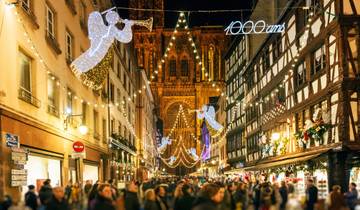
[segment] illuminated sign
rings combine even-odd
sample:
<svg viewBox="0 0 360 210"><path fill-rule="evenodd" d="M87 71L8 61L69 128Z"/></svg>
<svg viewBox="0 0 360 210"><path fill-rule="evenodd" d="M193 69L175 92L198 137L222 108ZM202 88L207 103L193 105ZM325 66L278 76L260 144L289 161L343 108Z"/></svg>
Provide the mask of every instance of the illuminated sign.
<svg viewBox="0 0 360 210"><path fill-rule="evenodd" d="M244 23L243 23L239 21L232 21L230 24L224 31L226 31L226 35L230 35L249 34L253 34L272 33L280 33L285 31L285 23L281 24L272 25L266 24L267 23L263 20L256 21L256 22L250 20Z"/></svg>

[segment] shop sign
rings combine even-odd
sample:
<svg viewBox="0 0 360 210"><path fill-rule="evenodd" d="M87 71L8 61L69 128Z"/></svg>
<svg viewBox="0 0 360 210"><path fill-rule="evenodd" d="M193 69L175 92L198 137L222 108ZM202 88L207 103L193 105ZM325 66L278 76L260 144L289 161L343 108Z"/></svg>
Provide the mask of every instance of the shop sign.
<svg viewBox="0 0 360 210"><path fill-rule="evenodd" d="M27 184L27 180L15 181L16 180L13 181L12 179L11 184L12 187L26 186Z"/></svg>
<svg viewBox="0 0 360 210"><path fill-rule="evenodd" d="M19 137L16 135L11 134L9 133L5 133L6 146L9 147L18 147L19 145Z"/></svg>
<svg viewBox="0 0 360 210"><path fill-rule="evenodd" d="M272 25L268 24L263 20L259 20L255 22L250 20L244 23L243 23L239 21L232 21L229 25L224 31L226 31L226 35L230 35L249 34L260 34L267 33L265 34L274 33L281 33L285 31L285 23L281 24Z"/></svg>
<svg viewBox="0 0 360 210"><path fill-rule="evenodd" d="M27 184L27 170L23 169L11 169L11 185L12 187L21 186L26 186Z"/></svg>

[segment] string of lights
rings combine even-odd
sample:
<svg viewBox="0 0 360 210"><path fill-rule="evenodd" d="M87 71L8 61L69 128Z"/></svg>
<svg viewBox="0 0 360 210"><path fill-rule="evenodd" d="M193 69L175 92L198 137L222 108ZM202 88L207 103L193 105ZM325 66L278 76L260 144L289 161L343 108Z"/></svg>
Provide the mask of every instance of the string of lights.
<svg viewBox="0 0 360 210"><path fill-rule="evenodd" d="M51 79L55 81L56 86L63 89L65 91L67 91L68 85L64 84L61 83L59 79L57 79L57 78L45 60L41 55L40 51L37 49L35 44L29 34L27 29L21 16L17 10L16 4L10 3L5 2L5 4L6 8L12 11L16 17L16 19L21 26L23 30L23 35L26 41L29 45L31 50L33 51L35 56L36 56L43 67L38 69L44 69L46 73ZM85 101L88 106L92 106L95 108L106 108L115 106L119 107L120 105L119 101L114 104L110 103L100 103L97 101L91 102L84 99L86 97L82 97L75 95L72 94L75 94L69 91L68 90L67 95L72 95L74 100L80 100L80 103L85 103ZM135 130L132 124L128 121L126 111L124 110L124 106L121 106L122 108L122 112L124 115L125 121L130 131L135 138L136 139L138 139L137 134L136 136ZM134 100L137 96L136 92L133 95L128 97L128 101ZM121 101L122 105L125 105L125 101L123 100ZM143 92L140 88L137 92L141 93ZM146 86L144 85L142 90L146 90Z"/></svg>

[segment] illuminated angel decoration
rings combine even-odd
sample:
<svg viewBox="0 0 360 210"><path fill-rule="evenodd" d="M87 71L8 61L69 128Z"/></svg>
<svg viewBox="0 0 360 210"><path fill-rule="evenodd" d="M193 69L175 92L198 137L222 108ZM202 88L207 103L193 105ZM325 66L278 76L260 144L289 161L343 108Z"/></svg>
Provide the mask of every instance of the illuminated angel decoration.
<svg viewBox="0 0 360 210"><path fill-rule="evenodd" d="M204 117L206 121L211 127L211 128L216 130L217 131L221 131L223 128L223 126L216 121L215 118L215 110L213 106L203 105L202 109L200 110L201 111L197 110L197 117L200 119L204 119Z"/></svg>
<svg viewBox="0 0 360 210"><path fill-rule="evenodd" d="M176 157L175 156L171 156L170 159L169 163L167 164L172 165L175 163L176 159Z"/></svg>
<svg viewBox="0 0 360 210"><path fill-rule="evenodd" d="M197 161L199 158L199 157L196 153L196 149L194 148L190 148L188 151L189 154L193 160Z"/></svg>
<svg viewBox="0 0 360 210"><path fill-rule="evenodd" d="M105 25L101 13L97 11L93 11L95 12L90 13L88 21L88 31L90 42L90 48L72 62L71 66L73 70L77 75L88 71L96 66L104 58L115 39L123 43L129 43L132 39L132 30L131 28L134 22L126 19L121 21L125 24L122 30L118 29L116 25L120 20L119 16L116 12L112 11L107 12L105 18L108 25Z"/></svg>
<svg viewBox="0 0 360 210"><path fill-rule="evenodd" d="M157 149L159 153L163 153L166 149L167 145L171 145L171 139L168 138L170 137L164 137L161 139L161 143L160 145Z"/></svg>

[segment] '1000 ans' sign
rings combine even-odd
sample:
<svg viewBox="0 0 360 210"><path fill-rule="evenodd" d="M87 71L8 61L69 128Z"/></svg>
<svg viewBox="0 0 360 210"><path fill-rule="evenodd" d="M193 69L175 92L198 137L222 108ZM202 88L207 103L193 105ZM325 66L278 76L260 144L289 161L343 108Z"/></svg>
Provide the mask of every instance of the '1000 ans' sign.
<svg viewBox="0 0 360 210"><path fill-rule="evenodd" d="M239 21L232 21L230 24L224 31L226 31L226 35L230 35L249 34L274 33L280 33L285 31L285 23L276 25L272 25L266 24L267 23L263 20L256 21L256 22L250 20L244 23L243 23Z"/></svg>

